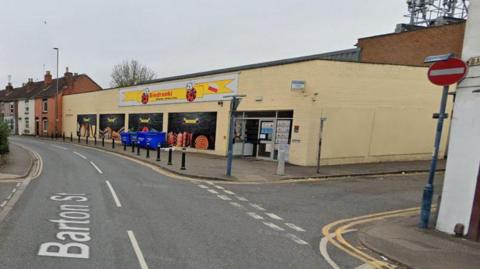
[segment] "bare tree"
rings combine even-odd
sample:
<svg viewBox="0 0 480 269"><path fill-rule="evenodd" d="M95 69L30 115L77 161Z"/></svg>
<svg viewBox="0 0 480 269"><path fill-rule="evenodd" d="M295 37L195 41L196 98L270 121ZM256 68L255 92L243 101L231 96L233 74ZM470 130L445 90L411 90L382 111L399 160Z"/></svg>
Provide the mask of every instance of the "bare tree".
<svg viewBox="0 0 480 269"><path fill-rule="evenodd" d="M120 64L114 66L111 76L112 79L111 84L112 87L122 87L131 86L141 82L154 79L156 75L153 70L144 65L140 64L137 60L125 60Z"/></svg>

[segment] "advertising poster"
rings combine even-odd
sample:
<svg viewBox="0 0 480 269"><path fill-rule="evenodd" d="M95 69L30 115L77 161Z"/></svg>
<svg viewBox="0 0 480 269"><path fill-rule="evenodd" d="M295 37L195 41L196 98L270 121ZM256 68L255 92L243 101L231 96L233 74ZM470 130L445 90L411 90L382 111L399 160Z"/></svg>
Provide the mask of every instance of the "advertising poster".
<svg viewBox="0 0 480 269"><path fill-rule="evenodd" d="M97 122L97 118L96 114L85 114L83 115L77 115L77 135L81 137L92 137L96 135Z"/></svg>
<svg viewBox="0 0 480 269"><path fill-rule="evenodd" d="M219 75L206 78L195 79L177 82L166 82L142 86L135 86L122 89L119 92L119 106L136 106L153 105L179 103L186 103L212 101L216 101L223 100L223 96L236 94L238 85L238 74L228 74L226 75Z"/></svg>
<svg viewBox="0 0 480 269"><path fill-rule="evenodd" d="M162 131L163 127L163 113L141 113L137 114L129 114L129 131Z"/></svg>
<svg viewBox="0 0 480 269"><path fill-rule="evenodd" d="M215 149L216 122L217 116L217 112L196 112L192 113L169 113L168 130L167 141L168 145L180 147L190 147L198 149L208 149L212 150Z"/></svg>
<svg viewBox="0 0 480 269"><path fill-rule="evenodd" d="M100 124L99 129L100 127L99 134L100 138L103 137L106 139L111 139L120 140L120 133L124 131L125 125L125 114L101 114L100 117Z"/></svg>

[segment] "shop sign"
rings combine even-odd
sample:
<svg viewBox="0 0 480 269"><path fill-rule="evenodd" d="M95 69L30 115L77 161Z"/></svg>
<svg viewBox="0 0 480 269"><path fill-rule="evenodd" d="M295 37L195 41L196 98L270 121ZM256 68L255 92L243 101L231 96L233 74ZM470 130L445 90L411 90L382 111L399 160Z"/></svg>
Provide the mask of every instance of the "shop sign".
<svg viewBox="0 0 480 269"><path fill-rule="evenodd" d="M198 79L153 84L137 86L127 88L119 90L119 106L133 106L154 105L178 103L186 103L212 101L218 101L223 100L223 96L237 94L238 74L230 74Z"/></svg>

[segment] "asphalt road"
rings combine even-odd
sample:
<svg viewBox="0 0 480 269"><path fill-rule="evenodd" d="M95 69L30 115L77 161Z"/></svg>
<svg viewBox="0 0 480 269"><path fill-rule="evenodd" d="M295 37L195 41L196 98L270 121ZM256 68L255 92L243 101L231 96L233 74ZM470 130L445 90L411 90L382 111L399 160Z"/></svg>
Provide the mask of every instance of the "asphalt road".
<svg viewBox="0 0 480 269"><path fill-rule="evenodd" d="M235 185L218 182L194 182L168 177L142 165L108 153L73 145L15 137L16 142L27 146L39 153L43 160L43 173L29 185L18 202L0 226L0 268L230 268L331 268L318 251L322 227L335 220L377 212L418 206L425 175L401 176L383 178L361 178L305 183L254 185ZM341 268L356 268L361 262L330 246L330 255Z"/></svg>

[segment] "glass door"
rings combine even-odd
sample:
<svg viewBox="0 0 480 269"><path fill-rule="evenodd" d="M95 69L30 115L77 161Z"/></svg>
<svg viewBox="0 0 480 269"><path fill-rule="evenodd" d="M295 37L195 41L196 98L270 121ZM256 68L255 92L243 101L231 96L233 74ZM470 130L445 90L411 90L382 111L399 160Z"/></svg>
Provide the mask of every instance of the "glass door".
<svg viewBox="0 0 480 269"><path fill-rule="evenodd" d="M259 120L260 126L259 130L258 139L258 143L257 158L272 159L273 159L274 145L274 120Z"/></svg>

